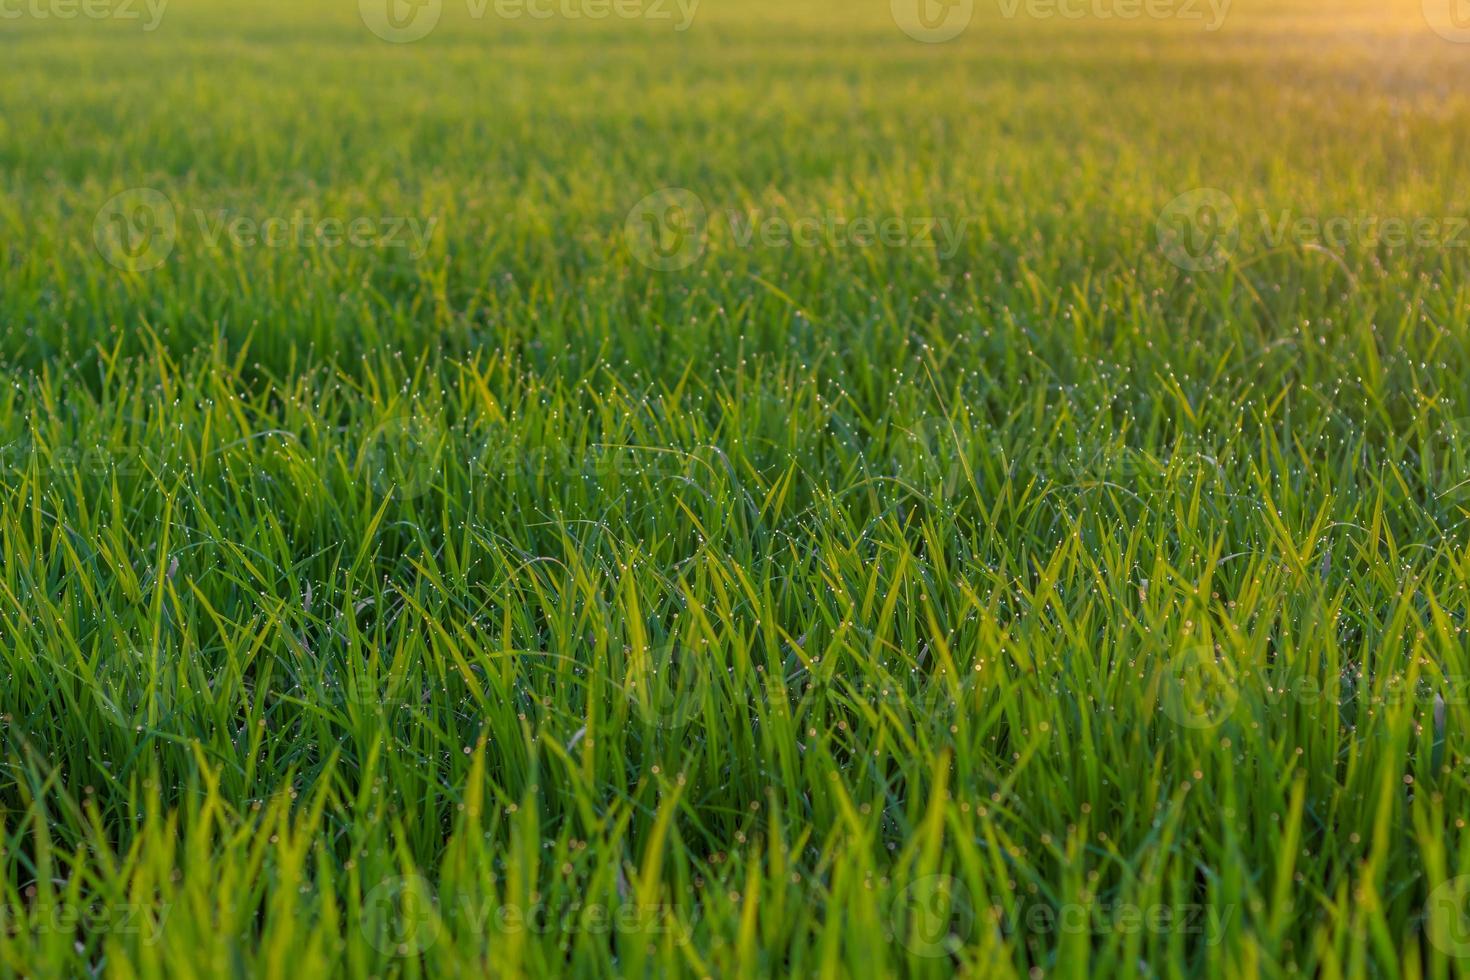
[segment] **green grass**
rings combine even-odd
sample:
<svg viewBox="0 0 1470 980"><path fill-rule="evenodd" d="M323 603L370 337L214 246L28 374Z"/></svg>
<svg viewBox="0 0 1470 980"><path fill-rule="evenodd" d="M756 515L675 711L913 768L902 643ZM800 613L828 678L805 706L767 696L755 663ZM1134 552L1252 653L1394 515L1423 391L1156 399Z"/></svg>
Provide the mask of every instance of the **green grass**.
<svg viewBox="0 0 1470 980"><path fill-rule="evenodd" d="M1430 31L1416 1L1238 0L1216 33L1179 21L1007 18L983 0L966 32L942 45L911 41L879 0L704 0L687 30L648 20L470 19L457 1L423 41L385 44L347 0L173 1L155 32L124 21L0 19L0 973L30 976L1188 976L1438 977L1470 974L1470 534L1470 233L1455 242L1470 129L1470 50ZM1171 200L1216 187L1239 209L1240 243L1212 269L1182 272L1157 227ZM140 187L169 202L178 234L149 271L108 263L109 198ZM295 216L364 224L388 243L267 247L219 230ZM684 253L674 224L654 228L683 268L650 269L640 201L668 187L688 189L708 220ZM1441 237L1403 244L1273 232L1291 217L1433 219ZM965 231L949 249L853 241L853 220L942 220ZM814 246L745 230L764 219L825 222Z"/></svg>

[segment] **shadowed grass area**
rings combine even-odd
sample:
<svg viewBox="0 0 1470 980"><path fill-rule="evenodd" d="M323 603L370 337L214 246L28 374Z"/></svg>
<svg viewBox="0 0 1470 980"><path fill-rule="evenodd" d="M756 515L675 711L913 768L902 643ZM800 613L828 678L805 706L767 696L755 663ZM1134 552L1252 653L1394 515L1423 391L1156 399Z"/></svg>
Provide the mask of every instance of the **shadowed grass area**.
<svg viewBox="0 0 1470 980"><path fill-rule="evenodd" d="M940 45L905 37L886 2L702 2L690 18L531 19L449 2L433 32L412 44L381 41L348 1L172 2L151 31L128 19L0 19L0 969L5 975L692 976L1460 976L1470 956L1467 737L1470 721L1470 395L1464 159L1470 128L1470 50L1431 31L1417 3L1236 2L1218 31L1187 19L1049 18L980 1L966 31Z"/></svg>

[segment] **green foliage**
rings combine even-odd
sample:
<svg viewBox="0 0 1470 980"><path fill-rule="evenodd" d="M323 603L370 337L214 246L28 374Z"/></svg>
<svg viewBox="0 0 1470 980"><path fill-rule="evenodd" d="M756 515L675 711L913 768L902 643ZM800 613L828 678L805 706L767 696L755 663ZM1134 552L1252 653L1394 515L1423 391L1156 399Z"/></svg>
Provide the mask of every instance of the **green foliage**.
<svg viewBox="0 0 1470 980"><path fill-rule="evenodd" d="M687 32L649 21L470 18L462 7L416 44L379 41L348 1L177 2L153 33L119 21L0 20L0 972L11 975L362 976L1455 976L1466 970L1470 717L1470 386L1465 247L1281 234L1282 216L1450 219L1464 213L1465 51L1427 30L1417 4L1241 3L1218 33L1174 22L1009 19L988 8L953 42L923 45L897 30L885 1L705 0ZM1240 239L1218 267L1189 273L1170 263L1156 227L1171 200L1216 187L1238 207ZM659 270L632 233L640 201L684 187L704 212L686 265ZM156 268L129 268L107 234L133 235L138 187L162 195L176 223ZM963 231L950 248L857 240L860 219ZM369 221L374 241L326 245L325 220ZM764 220L821 229L813 243L761 232Z"/></svg>

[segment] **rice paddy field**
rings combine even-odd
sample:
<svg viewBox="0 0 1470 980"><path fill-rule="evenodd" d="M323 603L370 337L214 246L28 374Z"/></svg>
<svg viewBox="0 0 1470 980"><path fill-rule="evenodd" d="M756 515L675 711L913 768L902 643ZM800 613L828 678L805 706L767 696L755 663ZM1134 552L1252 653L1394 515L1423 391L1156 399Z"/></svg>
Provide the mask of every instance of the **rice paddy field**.
<svg viewBox="0 0 1470 980"><path fill-rule="evenodd" d="M0 3L0 975L34 977L1320 977L1455 978L1470 972L1470 284L1470 12L1444 0L18 0Z"/></svg>

